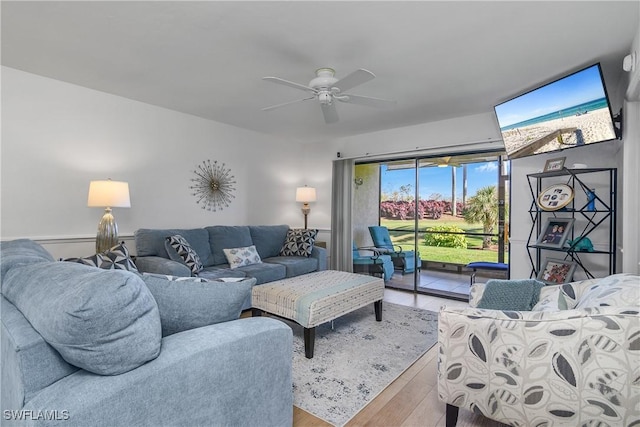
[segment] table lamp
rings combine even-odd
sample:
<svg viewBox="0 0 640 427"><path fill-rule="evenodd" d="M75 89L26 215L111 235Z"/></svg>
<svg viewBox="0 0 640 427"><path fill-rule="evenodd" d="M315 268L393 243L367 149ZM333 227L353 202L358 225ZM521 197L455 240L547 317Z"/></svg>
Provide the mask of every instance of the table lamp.
<svg viewBox="0 0 640 427"><path fill-rule="evenodd" d="M98 226L98 230L96 240L96 253L102 253L107 251L118 243L118 231L117 224L111 212L113 207L131 207L130 200L128 182L114 181L110 180L91 181L88 196L88 207L105 207L105 212Z"/></svg>
<svg viewBox="0 0 640 427"><path fill-rule="evenodd" d="M310 208L309 203L316 201L316 188L306 186L302 187L298 187L296 190L296 202L303 202L302 212L304 215L304 228L307 229L307 217L310 212Z"/></svg>

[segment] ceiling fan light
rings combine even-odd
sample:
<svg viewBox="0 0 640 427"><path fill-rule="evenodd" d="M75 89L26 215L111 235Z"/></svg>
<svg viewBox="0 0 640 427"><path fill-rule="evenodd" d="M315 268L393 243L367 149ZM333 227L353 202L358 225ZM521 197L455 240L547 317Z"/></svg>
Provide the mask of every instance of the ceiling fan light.
<svg viewBox="0 0 640 427"><path fill-rule="evenodd" d="M316 72L317 77L310 81L309 86L315 89L327 89L332 87L334 83L335 83L339 80L334 77L335 73L334 69L328 68L319 68Z"/></svg>

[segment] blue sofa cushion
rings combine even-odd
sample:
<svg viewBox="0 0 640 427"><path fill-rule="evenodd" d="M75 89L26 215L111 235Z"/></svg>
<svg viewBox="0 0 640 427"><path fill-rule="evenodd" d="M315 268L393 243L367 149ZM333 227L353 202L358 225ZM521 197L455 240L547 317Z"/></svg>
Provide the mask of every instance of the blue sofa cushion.
<svg viewBox="0 0 640 427"><path fill-rule="evenodd" d="M143 275L144 281L156 300L159 309L163 336L167 336L179 332L200 327L228 321L238 319L240 314L242 305L249 296L256 279L250 278L237 282L196 281L192 280L186 281L172 281L155 276Z"/></svg>
<svg viewBox="0 0 640 427"><path fill-rule="evenodd" d="M5 274L3 295L18 308L33 327L68 363L94 373L104 375L115 375L129 371L158 356L161 342L161 327L157 304L139 276L131 272L120 270L102 270L76 263L60 262L45 262L14 267Z"/></svg>
<svg viewBox="0 0 640 427"><path fill-rule="evenodd" d="M166 248L170 258L174 259L177 254L178 259L189 267L193 275L197 275L203 268L203 265L199 256L195 250L191 246L189 242L181 235L172 235L165 239L168 245Z"/></svg>
<svg viewBox="0 0 640 427"><path fill-rule="evenodd" d="M318 270L318 259L310 257L297 257L279 256L277 257L269 258L262 260L266 263L270 263L283 265L286 269L286 276L287 278L309 273Z"/></svg>
<svg viewBox="0 0 640 427"><path fill-rule="evenodd" d="M257 284L261 284L286 278L286 266L279 264L263 263L240 267L234 270L235 271L239 270L246 274L246 276L256 278Z"/></svg>
<svg viewBox="0 0 640 427"><path fill-rule="evenodd" d="M225 249L244 247L250 246L253 244L250 232L248 226L210 226L205 228L209 235L210 249L213 257L211 265L227 264L227 259L223 251Z"/></svg>
<svg viewBox="0 0 640 427"><path fill-rule="evenodd" d="M32 327L27 320L17 308L3 297L1 297L2 329L1 346L3 355L2 362L3 377L1 394L3 402L3 408L20 408L42 389L80 369L66 362L57 351L46 342Z"/></svg>
<svg viewBox="0 0 640 427"><path fill-rule="evenodd" d="M262 259L278 256L286 238L289 229L289 225L270 225L266 226L249 226L249 228L252 240L259 254Z"/></svg>
<svg viewBox="0 0 640 427"><path fill-rule="evenodd" d="M139 229L135 231L136 252L138 257L157 256L170 259L170 257L165 246L165 239L173 235L181 235L186 239L199 256L203 265L208 266L213 264L209 239L209 235L205 229L199 228L194 229Z"/></svg>
<svg viewBox="0 0 640 427"><path fill-rule="evenodd" d="M5 273L14 266L28 264L43 262L50 262L55 260L40 244L28 239L18 239L0 243L0 285L4 282Z"/></svg>
<svg viewBox="0 0 640 427"><path fill-rule="evenodd" d="M314 246L317 230L313 229L290 229L287 234L285 241L280 251L280 255L285 256L302 256L307 257L311 255Z"/></svg>

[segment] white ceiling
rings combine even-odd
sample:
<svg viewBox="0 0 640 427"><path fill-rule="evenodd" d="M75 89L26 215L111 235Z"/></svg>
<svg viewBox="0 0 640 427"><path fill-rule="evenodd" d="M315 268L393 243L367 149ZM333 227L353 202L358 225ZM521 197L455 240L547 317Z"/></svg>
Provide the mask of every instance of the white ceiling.
<svg viewBox="0 0 640 427"><path fill-rule="evenodd" d="M629 53L639 24L639 1L504 2L464 1L318 1L198 2L176 1L117 2L73 1L15 2L1 1L2 65L283 138L308 142L493 111L493 106L526 90L598 61L602 63L607 84L620 81L622 58ZM397 100L397 106L388 110L339 103L338 110L341 120L334 124L325 125L319 105L310 101L267 112L260 108L307 96L303 91L263 81L263 76L275 76L308 85L318 67L333 67L339 78L361 67L375 72L377 78L349 91L356 94ZM608 87L610 94L620 88Z"/></svg>

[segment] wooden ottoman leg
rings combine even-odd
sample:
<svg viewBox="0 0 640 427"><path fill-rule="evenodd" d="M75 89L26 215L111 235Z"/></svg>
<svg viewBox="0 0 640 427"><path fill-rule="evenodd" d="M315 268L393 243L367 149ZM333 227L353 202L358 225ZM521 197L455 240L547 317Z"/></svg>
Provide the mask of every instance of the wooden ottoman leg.
<svg viewBox="0 0 640 427"><path fill-rule="evenodd" d="M306 358L310 359L313 358L314 351L315 335L315 327L311 328L304 328L304 334L305 354Z"/></svg>
<svg viewBox="0 0 640 427"><path fill-rule="evenodd" d="M256 308L252 308L252 317L258 317L262 316L262 310Z"/></svg>
<svg viewBox="0 0 640 427"><path fill-rule="evenodd" d="M374 302L375 313L376 321L381 321L382 319L382 300L379 300Z"/></svg>

